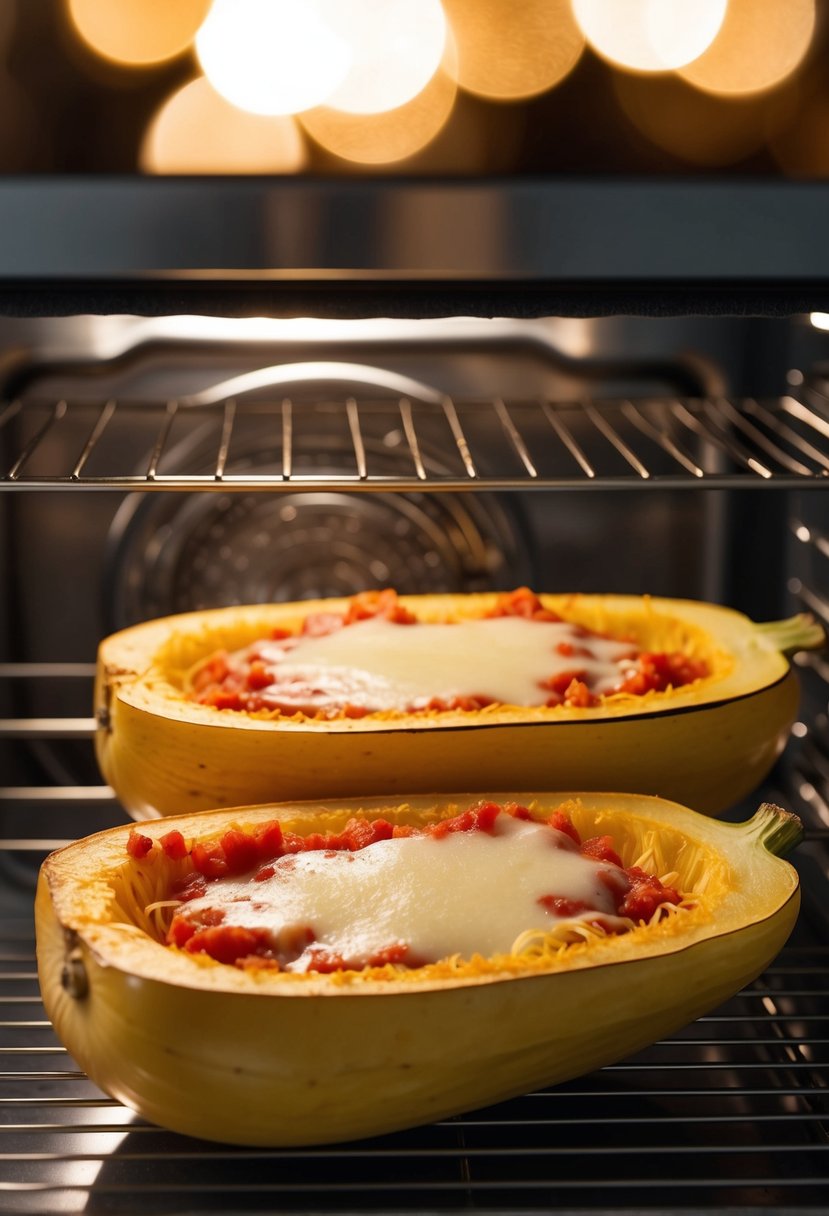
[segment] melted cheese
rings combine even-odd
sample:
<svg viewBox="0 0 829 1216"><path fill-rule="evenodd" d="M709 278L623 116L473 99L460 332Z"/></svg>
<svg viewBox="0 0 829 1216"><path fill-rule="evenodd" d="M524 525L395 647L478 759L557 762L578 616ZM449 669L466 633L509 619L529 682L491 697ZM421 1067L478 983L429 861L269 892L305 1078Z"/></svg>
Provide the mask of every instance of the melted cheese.
<svg viewBox="0 0 829 1216"><path fill-rule="evenodd" d="M180 909L185 916L196 920L208 910L222 909L222 925L266 930L286 970L306 970L314 948L337 954L357 969L390 945L404 943L420 963L458 956L507 954L520 934L529 929L549 930L563 921L538 902L545 896L562 896L588 906L573 919L588 920L599 914L610 924L616 919L613 897L600 872L619 870L614 865L584 857L564 834L546 825L520 820L504 814L498 816L493 834L482 831L452 833L441 839L423 835L380 841L354 852L318 850L285 856L273 863L274 875L264 881L225 879L212 883L208 894Z"/></svg>
<svg viewBox="0 0 829 1216"><path fill-rule="evenodd" d="M541 682L567 672L579 672L593 695L611 693L635 667L632 644L592 635L586 637L567 622L534 622L513 616L445 624L401 625L377 618L353 624L321 637L310 636L257 644L255 653L273 674L273 683L258 693L267 706L298 710L334 710L350 704L368 711L419 709L428 705L432 698L479 697L503 704L525 706L545 705L551 693ZM573 648L574 654L561 654L558 647Z"/></svg>

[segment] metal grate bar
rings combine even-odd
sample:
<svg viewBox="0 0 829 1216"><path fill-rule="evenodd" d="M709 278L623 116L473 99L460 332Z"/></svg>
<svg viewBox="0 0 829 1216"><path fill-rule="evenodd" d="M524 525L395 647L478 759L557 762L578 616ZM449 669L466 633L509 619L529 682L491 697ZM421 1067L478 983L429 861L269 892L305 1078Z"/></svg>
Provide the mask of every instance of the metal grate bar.
<svg viewBox="0 0 829 1216"><path fill-rule="evenodd" d="M727 399L722 399L719 403L721 409L730 422L769 456L789 471L802 476L811 476L812 470L786 453L747 418ZM755 401L749 400L746 404L746 408L750 409L757 406Z"/></svg>
<svg viewBox="0 0 829 1216"><path fill-rule="evenodd" d="M347 417L351 439L354 450L357 472L361 481L366 481L367 475L366 452L361 430L358 405L355 398L349 397L346 401Z"/></svg>
<svg viewBox="0 0 829 1216"><path fill-rule="evenodd" d="M224 407L222 429L218 449L214 477L221 481L224 477L232 436L236 414L236 401L231 398L226 401Z"/></svg>
<svg viewBox="0 0 829 1216"><path fill-rule="evenodd" d="M442 399L442 406L467 474L470 479L476 479L478 475L470 452L468 443L458 416L456 407L452 399L447 396Z"/></svg>
<svg viewBox="0 0 829 1216"><path fill-rule="evenodd" d="M731 441L727 441L727 438L717 426L712 430L698 413L693 412L680 399L671 403L672 414L690 431L711 444L751 472L756 473L765 478L772 477L771 471L758 463L738 445Z"/></svg>
<svg viewBox="0 0 829 1216"><path fill-rule="evenodd" d="M221 429L215 461L209 472L193 473L173 468L160 474L162 453L167 453L171 428L184 403L178 401L141 403L142 417L159 419L158 430L144 473L86 475L90 455L105 450L100 441L111 420L133 406L119 402L71 404L72 416L94 409L90 432L75 466L53 475L25 474L25 466L50 429L69 407L66 402L10 402L0 420L34 407L50 411L0 484L5 489L167 490L177 489L253 491L285 489L403 491L424 487L453 492L475 487L499 489L576 489L591 485L624 490L633 486L674 487L700 483L725 489L773 482L777 486L826 485L829 480L829 423L813 408L789 396L770 403L746 400L658 398L576 402L522 401L521 425L509 401L499 396L487 402L456 403L449 395L438 399L463 466L458 473L427 471L419 438L415 433L415 407L408 396L362 402L352 395L344 400L357 466L297 475L294 469L293 428L295 408L313 415L331 406L318 401L242 402L231 396L208 405L188 405L214 419L221 409ZM282 443L282 475L228 469L231 438L242 414L260 422L273 417L281 409ZM414 467L412 476L368 473L365 412L370 407L372 420L387 415L390 424L401 418ZM551 428L575 465L573 475L542 474L534 451L540 425ZM653 410L664 411L698 440L728 457L729 466L711 468L661 425ZM489 427L497 454L494 467L481 474L465 431L461 403L481 427ZM580 412L602 439L596 451L576 439L579 429L565 421L568 410ZM669 457L673 467L649 464L631 443L630 433L643 436ZM798 422L815 436L814 443L785 419ZM608 450L621 457L625 468L614 470ZM518 455L520 473L511 464L510 451ZM498 435L507 435L509 447L498 446ZM422 425L435 423L430 412Z"/></svg>
<svg viewBox="0 0 829 1216"><path fill-rule="evenodd" d="M0 719L0 738L91 738L95 735L96 723L94 718L33 718L31 719Z"/></svg>
<svg viewBox="0 0 829 1216"><path fill-rule="evenodd" d="M752 399L747 402L747 410L761 420L766 427L792 446L796 448L805 456L829 472L829 455L816 447L808 440L804 438L796 431L778 418L767 408L759 402Z"/></svg>
<svg viewBox="0 0 829 1216"><path fill-rule="evenodd" d="M82 802L86 801L105 802L115 801L115 795L110 787L101 785L93 786L34 786L0 787L0 802L16 801L29 803L36 802L46 803L63 802Z"/></svg>
<svg viewBox="0 0 829 1216"><path fill-rule="evenodd" d="M45 421L32 437L10 469L9 480L14 482L19 476L21 471L54 425L64 417L68 406L64 400L56 402L50 414Z"/></svg>
<svg viewBox="0 0 829 1216"><path fill-rule="evenodd" d="M96 671L96 664L78 663L0 663L0 678L6 679L31 678L42 679L87 678L94 678Z"/></svg>
<svg viewBox="0 0 829 1216"><path fill-rule="evenodd" d="M157 476L159 463L178 409L178 404L175 400L171 400L166 405L163 419L153 449L148 465L146 476L148 481L154 481Z"/></svg>
<svg viewBox="0 0 829 1216"><path fill-rule="evenodd" d="M94 449L104 432L116 409L116 400L109 399L104 405L82 450L78 460L71 474L72 478L76 480L80 478L83 469L87 463Z"/></svg>
<svg viewBox="0 0 829 1216"><path fill-rule="evenodd" d="M570 431L549 401L542 401L542 410L547 420L559 439L570 454L586 477L591 480L596 479L596 472Z"/></svg>
<svg viewBox="0 0 829 1216"><path fill-rule="evenodd" d="M404 432L412 458L416 474L419 480L425 481L427 476L421 453L414 422L411 401L407 398L400 398L399 407Z"/></svg>
<svg viewBox="0 0 829 1216"><path fill-rule="evenodd" d="M658 428L642 413L640 408L630 401L622 403L622 414L644 434L655 442L667 453L686 471L696 478L701 478L705 476L704 470L666 434Z"/></svg>
<svg viewBox="0 0 829 1216"><path fill-rule="evenodd" d="M517 428L502 398L496 398L493 403L495 411L504 431L512 443L528 474L532 478L538 478L537 469L533 463L524 440Z"/></svg>
<svg viewBox="0 0 829 1216"><path fill-rule="evenodd" d="M290 398L285 398L282 403L281 412L282 428L282 479L288 482L292 476L293 446L293 406Z"/></svg>
<svg viewBox="0 0 829 1216"><path fill-rule="evenodd" d="M648 469L635 454L610 423L606 416L602 413L590 402L584 402L583 407L586 415L597 429L612 445L622 456L634 471L644 480L649 479L651 475Z"/></svg>

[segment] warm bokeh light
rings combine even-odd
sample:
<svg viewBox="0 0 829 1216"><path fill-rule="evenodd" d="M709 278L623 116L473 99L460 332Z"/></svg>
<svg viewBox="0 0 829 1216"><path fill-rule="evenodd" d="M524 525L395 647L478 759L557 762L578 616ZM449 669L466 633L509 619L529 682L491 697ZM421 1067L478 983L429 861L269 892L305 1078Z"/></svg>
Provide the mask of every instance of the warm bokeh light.
<svg viewBox="0 0 829 1216"><path fill-rule="evenodd" d="M566 77L578 61L584 48L584 38L574 19L570 0L525 0L518 6L514 0L444 0L444 5L457 45L457 81L465 90L483 96L505 100L531 97L550 89Z"/></svg>
<svg viewBox="0 0 829 1216"><path fill-rule="evenodd" d="M624 112L640 132L653 144L672 155L692 164L713 167L734 164L752 155L764 146L771 130L789 117L794 103L793 98L776 94L772 97L725 100L697 90L674 75L652 76L617 73L613 89Z"/></svg>
<svg viewBox="0 0 829 1216"><path fill-rule="evenodd" d="M78 34L101 56L120 63L139 66L160 62L176 56L191 45L210 8L211 0L95 0L67 0L69 13Z"/></svg>
<svg viewBox="0 0 829 1216"><path fill-rule="evenodd" d="M720 33L710 48L694 62L682 68L681 75L697 88L718 94L747 94L772 88L795 70L808 51L815 26L815 0L731 0Z"/></svg>
<svg viewBox="0 0 829 1216"><path fill-rule="evenodd" d="M814 94L807 107L801 109L782 130L775 132L769 143L771 154L787 176L802 179L829 178L829 97Z"/></svg>
<svg viewBox="0 0 829 1216"><path fill-rule="evenodd" d="M197 36L196 47L203 70L215 89L230 102L253 113L275 115L296 113L320 104L343 82L351 67L352 53L348 43L329 23L315 0L216 0Z"/></svg>
<svg viewBox="0 0 829 1216"><path fill-rule="evenodd" d="M146 172L160 174L293 173L303 169L306 159L304 138L295 119L289 116L267 116L251 114L231 105L216 92L205 78L201 77L186 85L168 98L153 119L144 138L139 159L140 168Z"/></svg>
<svg viewBox="0 0 829 1216"><path fill-rule="evenodd" d="M677 68L699 57L713 41L723 23L728 0L572 0L574 14L584 34L596 52L616 65L644 72L658 72Z"/></svg>
<svg viewBox="0 0 829 1216"><path fill-rule="evenodd" d="M351 67L343 82L325 101L328 106L351 113L376 113L397 108L412 99L423 89L439 67L446 45L446 18L440 0L325 0L322 12L331 27L350 45L353 57Z"/></svg>
<svg viewBox="0 0 829 1216"><path fill-rule="evenodd" d="M454 72L449 70L455 63L454 42L449 39L443 63L422 91L408 103L395 109L378 114L360 115L350 114L323 105L300 115L300 121L310 136L325 149L344 160L369 165L385 164L407 159L426 147L441 131L451 114L457 92Z"/></svg>

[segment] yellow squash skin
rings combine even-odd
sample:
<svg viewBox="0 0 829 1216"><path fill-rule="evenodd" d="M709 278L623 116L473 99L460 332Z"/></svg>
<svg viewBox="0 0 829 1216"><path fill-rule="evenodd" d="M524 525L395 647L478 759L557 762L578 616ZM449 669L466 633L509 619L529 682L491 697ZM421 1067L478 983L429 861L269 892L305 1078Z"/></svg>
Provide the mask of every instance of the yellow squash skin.
<svg viewBox="0 0 829 1216"><path fill-rule="evenodd" d="M523 794L488 794L497 801L520 800L544 816L567 798L579 799L570 814L581 834L611 834L626 863L655 846L656 868L679 871L681 888L699 896L699 905L660 922L534 959L508 955L498 960L401 972L397 969L324 976L250 972L165 947L149 935L146 915L126 912L125 883L135 883L135 868L171 865L159 852L152 861L134 862L126 856L127 827L111 829L54 853L43 865L36 902L38 968L45 1007L68 1051L98 1085L154 1122L193 1136L252 1145L298 1145L358 1138L427 1122L574 1077L618 1060L712 1009L762 972L783 945L796 919L800 894L795 870L764 847L773 836L798 837L799 821L778 808L764 807L745 825L724 824L662 800L613 794ZM249 827L277 816L291 831L338 830L354 812L418 824L456 813L481 797L414 797L394 808L381 799L213 812L150 825L142 831L157 839L174 823L187 838L217 835L232 823ZM165 886L151 883L144 889L152 901Z"/></svg>
<svg viewBox="0 0 829 1216"><path fill-rule="evenodd" d="M277 800L507 786L615 789L659 795L714 814L742 799L761 782L784 746L799 703L797 680L787 660L746 616L722 607L695 602L641 597L563 595L540 598L567 619L635 640L648 649L678 649L710 659L712 675L676 692L617 697L594 709L491 707L483 711L370 717L332 721L262 717L196 705L182 691L186 671L219 648L238 649L278 626L297 630L308 611L343 611L348 601L336 600L210 610L151 621L111 636L100 645L96 685L97 755L102 773L134 819ZM495 604L494 594L400 598L425 621L480 616Z"/></svg>

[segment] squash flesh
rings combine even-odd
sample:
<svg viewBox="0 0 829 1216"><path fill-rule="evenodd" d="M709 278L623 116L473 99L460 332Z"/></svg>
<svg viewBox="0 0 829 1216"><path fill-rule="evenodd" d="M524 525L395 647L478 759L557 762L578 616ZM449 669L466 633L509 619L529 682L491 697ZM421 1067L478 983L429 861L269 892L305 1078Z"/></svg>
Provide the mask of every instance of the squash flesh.
<svg viewBox="0 0 829 1216"><path fill-rule="evenodd" d="M98 1084L154 1121L192 1135L249 1144L317 1143L375 1134L441 1117L578 1075L635 1051L707 1011L758 974L782 946L797 914L798 888L793 869L770 855L745 827L720 824L658 799L580 794L579 830L609 833L628 865L651 844L657 860L678 871L683 888L699 894L700 909L624 935L573 947L540 964L531 959L402 973L290 976L244 971L164 948L131 916L123 885L133 863L123 861L127 829L115 829L53 855L44 866L37 898L38 960L45 1005L68 1049ZM317 807L263 809L170 820L185 833L293 815L309 831L333 824ZM72 997L60 983L68 952L79 958L89 986L87 996ZM421 820L437 810L434 799L412 799L396 814ZM389 807L377 800L361 800L361 812L389 816ZM564 796L538 795L539 808L553 809ZM450 801L443 798L436 813L449 814ZM493 794L495 801L532 796ZM359 808L353 804L336 812L347 816Z"/></svg>
<svg viewBox="0 0 829 1216"><path fill-rule="evenodd" d="M593 709L493 706L474 712L398 714L323 721L216 710L185 698L187 672L217 649L239 649L277 625L297 630L306 612L343 609L345 600L215 610L156 621L119 633L101 643L96 687L97 753L102 772L135 819L271 800L502 786L519 779L529 787L579 788L589 771L594 788L657 794L714 814L742 798L759 784L784 746L798 706L798 683L784 656L742 615L713 605L648 597L541 596L544 605L589 628L631 637L643 648L677 650L708 661L712 674L693 685L665 693L612 697ZM481 616L494 602L495 596L400 597L424 620Z"/></svg>

